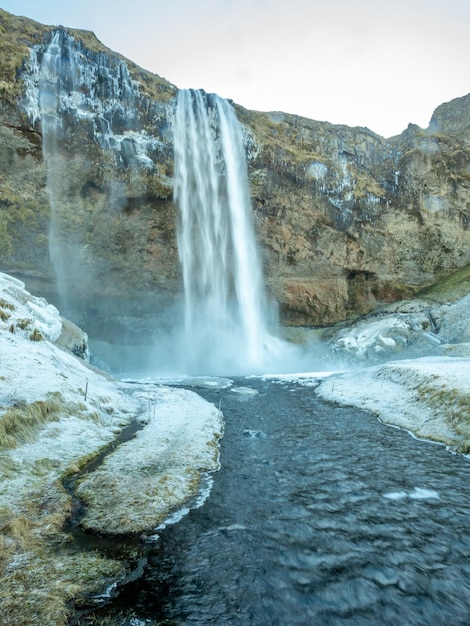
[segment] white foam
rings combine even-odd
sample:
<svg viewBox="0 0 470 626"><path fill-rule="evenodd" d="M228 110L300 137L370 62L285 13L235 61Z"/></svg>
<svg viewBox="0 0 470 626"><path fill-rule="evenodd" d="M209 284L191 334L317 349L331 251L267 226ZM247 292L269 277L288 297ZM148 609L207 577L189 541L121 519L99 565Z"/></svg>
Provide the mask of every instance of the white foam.
<svg viewBox="0 0 470 626"><path fill-rule="evenodd" d="M413 491L409 495L410 498L415 499L441 499L437 491L429 489L415 487Z"/></svg>
<svg viewBox="0 0 470 626"><path fill-rule="evenodd" d="M440 499L439 493L434 490L423 488L415 487L413 491L409 492L403 491L403 490L395 492L389 492L382 494L382 498L383 497L390 500L402 500L406 498L410 498L416 500L425 500Z"/></svg>
<svg viewBox="0 0 470 626"><path fill-rule="evenodd" d="M392 500L401 500L407 497L407 493L404 491L399 491L397 492L390 492L383 494L383 497Z"/></svg>

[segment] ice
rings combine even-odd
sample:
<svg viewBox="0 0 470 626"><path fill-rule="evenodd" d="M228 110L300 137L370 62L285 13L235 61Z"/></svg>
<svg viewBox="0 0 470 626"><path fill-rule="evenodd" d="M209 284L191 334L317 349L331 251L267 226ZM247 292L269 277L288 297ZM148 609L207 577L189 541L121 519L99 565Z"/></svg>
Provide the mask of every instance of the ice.
<svg viewBox="0 0 470 626"><path fill-rule="evenodd" d="M36 327L51 341L56 341L59 337L62 331L62 322L57 308L52 305L41 302L38 300L28 302L27 307L31 312L35 320Z"/></svg>

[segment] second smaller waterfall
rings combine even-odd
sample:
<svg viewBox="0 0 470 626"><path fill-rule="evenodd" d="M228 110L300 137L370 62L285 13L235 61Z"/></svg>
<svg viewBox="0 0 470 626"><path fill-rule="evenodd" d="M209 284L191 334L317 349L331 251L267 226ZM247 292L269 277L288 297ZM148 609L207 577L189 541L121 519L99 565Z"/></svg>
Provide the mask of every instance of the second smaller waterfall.
<svg viewBox="0 0 470 626"><path fill-rule="evenodd" d="M253 225L242 131L232 106L226 101L215 95L193 90L181 90L178 97L175 124L175 198L180 210L178 243L184 281L185 305L185 329L184 348L187 368L192 373L235 373L257 371L265 365L267 346L270 340L268 329L269 314Z"/></svg>

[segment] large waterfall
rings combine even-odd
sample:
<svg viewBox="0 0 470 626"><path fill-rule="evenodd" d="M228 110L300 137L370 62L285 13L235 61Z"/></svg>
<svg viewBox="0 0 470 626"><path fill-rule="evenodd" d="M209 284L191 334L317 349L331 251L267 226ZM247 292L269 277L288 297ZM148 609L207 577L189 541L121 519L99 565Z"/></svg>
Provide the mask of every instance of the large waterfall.
<svg viewBox="0 0 470 626"><path fill-rule="evenodd" d="M257 371L265 367L270 345L273 339L268 332L269 312L262 277L261 265L254 232L242 131L232 105L215 95L193 90L180 90L178 97L175 119L174 147L175 151L175 182L174 195L180 211L178 238L178 245L184 280L186 368L192 373L232 373Z"/></svg>

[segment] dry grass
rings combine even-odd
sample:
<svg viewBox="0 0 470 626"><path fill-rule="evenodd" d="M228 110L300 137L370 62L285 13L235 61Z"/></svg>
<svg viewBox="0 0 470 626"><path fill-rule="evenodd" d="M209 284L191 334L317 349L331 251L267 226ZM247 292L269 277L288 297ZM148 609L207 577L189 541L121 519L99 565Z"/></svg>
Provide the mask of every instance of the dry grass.
<svg viewBox="0 0 470 626"><path fill-rule="evenodd" d="M2 298L0 298L0 320L3 321L7 321L11 316L11 312L14 311L15 307L9 302Z"/></svg>
<svg viewBox="0 0 470 626"><path fill-rule="evenodd" d="M58 421L64 414L65 408L65 404L60 393L56 392L50 394L46 400L40 400L29 404L22 402L18 402L13 406L6 408L0 416L0 449L9 449L14 448L21 443L33 441L38 431L42 425L52 421Z"/></svg>
<svg viewBox="0 0 470 626"><path fill-rule="evenodd" d="M181 505L181 501L187 499L196 494L200 484L201 475L199 471L190 468L172 467L165 468L157 464L153 467L149 466L138 471L134 470L124 477L114 472L100 469L82 479L77 489L77 493L87 506L87 512L82 522L84 528L101 534L126 535L138 533L154 528L164 521L173 511ZM139 490L135 489L135 484L139 484Z"/></svg>
<svg viewBox="0 0 470 626"><path fill-rule="evenodd" d="M103 589L109 581L121 572L121 566L117 563L93 554L70 554L65 556L47 551L47 544L43 544L38 552L19 554L11 567L5 576L0 577L0 611L2 618L2 626L67 626L71 613L70 602L85 592L93 591L98 592Z"/></svg>
<svg viewBox="0 0 470 626"><path fill-rule="evenodd" d="M43 486L39 491L29 493L30 499L23 501L19 511L6 507L0 508L0 613L2 626L66 626L70 616L70 602L84 594L102 591L112 580L122 572L122 566L118 563L92 553L72 553L67 546L67 536L62 533L61 528L70 511L70 498L59 481Z"/></svg>

